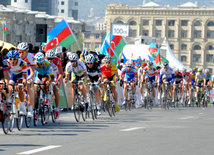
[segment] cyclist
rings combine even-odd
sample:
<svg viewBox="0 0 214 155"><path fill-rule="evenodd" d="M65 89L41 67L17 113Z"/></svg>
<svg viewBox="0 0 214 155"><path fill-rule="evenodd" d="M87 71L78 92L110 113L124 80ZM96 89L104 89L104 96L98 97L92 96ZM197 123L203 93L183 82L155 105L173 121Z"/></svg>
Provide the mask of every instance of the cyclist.
<svg viewBox="0 0 214 155"><path fill-rule="evenodd" d="M168 66L170 65L166 62L163 64L163 67L160 71L159 83L163 83L162 82L163 75L167 80L168 83L169 81L169 93L172 99L172 85L174 82L174 72L172 68ZM165 84L162 84L162 89L165 90ZM165 95L163 92L162 96L164 97Z"/></svg>
<svg viewBox="0 0 214 155"><path fill-rule="evenodd" d="M31 89L31 85L33 81L35 68L35 60L34 55L28 52L29 50L29 48L28 43L24 42L23 42L19 44L18 44L17 48L19 53L20 58L26 62L27 64L27 82L28 80L27 87L27 91L28 107L28 117L32 117L33 115L33 108L32 108L34 104L33 92Z"/></svg>
<svg viewBox="0 0 214 155"><path fill-rule="evenodd" d="M138 79L140 88L141 98L142 103L143 101L144 96L143 93L144 95L143 84L144 81L143 76L143 71L144 69L147 65L147 63L143 62L141 65L141 66L138 71Z"/></svg>
<svg viewBox="0 0 214 155"><path fill-rule="evenodd" d="M37 84L41 83L46 85L43 86L45 93L45 105L48 105L49 103L49 95L48 90L50 82L54 81L54 74L53 70L51 66L51 63L47 60L45 60L44 54L42 52L38 52L35 56L35 75L34 84L35 82L34 89L34 96L35 98L38 90L38 86ZM36 112L34 117L36 117L38 113ZM39 105L35 105L36 110L38 108L37 106Z"/></svg>
<svg viewBox="0 0 214 155"><path fill-rule="evenodd" d="M124 104L128 102L127 96L128 97L126 94L127 94L127 82L131 82L132 94L132 100L134 104L136 97L135 95L136 91L136 85L138 81L137 80L137 73L136 69L134 69L132 68L133 64L134 63L130 60L126 62L126 67L122 69L122 74L121 72L120 79L122 83L124 81L123 87L124 85L123 92L124 97L124 101L123 105Z"/></svg>
<svg viewBox="0 0 214 155"><path fill-rule="evenodd" d="M75 53L71 53L69 56L69 60L71 60L67 63L65 71L66 71L65 82L69 81L69 80L78 82L80 80L84 80L86 82L88 80L88 76L86 67L84 63L82 61L78 60L79 58L77 54ZM84 99L86 103L86 108L89 112L90 108L88 102L89 104L89 102L87 98L86 91L85 87L83 83L80 83L79 85L80 89L82 92ZM75 90L75 84L72 84L72 94L74 94ZM83 107L80 109L83 110ZM72 95L72 99L73 101L73 97Z"/></svg>
<svg viewBox="0 0 214 155"><path fill-rule="evenodd" d="M95 62L95 58L93 54L89 54L85 56L85 60L87 69L87 71L89 79L92 83L101 81L101 73L100 66ZM100 95L101 97L100 93L99 86L98 84L94 84L93 87L95 95L95 99L97 108L97 114L98 116L102 114L101 107L100 99L101 101Z"/></svg>
<svg viewBox="0 0 214 155"><path fill-rule="evenodd" d="M60 58L60 61L63 56L62 47L63 46L59 46L56 48L55 55L56 53L56 57Z"/></svg>
<svg viewBox="0 0 214 155"><path fill-rule="evenodd" d="M211 74L209 69L207 69L209 68L205 69L205 74L206 78L205 76L206 80L206 84L204 85L206 85L210 82L212 74L211 76Z"/></svg>
<svg viewBox="0 0 214 155"><path fill-rule="evenodd" d="M144 78L147 84L149 82L153 83L152 84L152 88L153 102L154 104L155 100L154 101L155 97L155 92L154 83L158 82L157 81L157 72L156 68L153 67L153 62L149 61L147 64L147 67L144 69L143 74L143 80ZM148 88L148 85L146 84L145 87L146 87L145 96L148 96L148 90L147 92Z"/></svg>
<svg viewBox="0 0 214 155"><path fill-rule="evenodd" d="M173 88L173 92L172 96L173 98L172 102L174 102L175 92L176 86L177 84L180 90L181 93L182 89L182 85L183 77L181 72L179 72L179 69L175 69L174 71L176 72L174 72L175 76L174 84Z"/></svg>
<svg viewBox="0 0 214 155"><path fill-rule="evenodd" d="M11 74L11 78L9 83L12 84L23 83L26 87L27 81L27 65L25 61L19 58L19 54L17 50L10 50L7 54L9 64L10 62L11 70L10 68ZM22 86L19 85L18 88L19 98L21 103L20 104L20 114L22 115L26 113L26 111L24 99L24 95L23 91ZM12 88L13 88L10 84L9 87L9 96L11 96L12 92Z"/></svg>
<svg viewBox="0 0 214 155"><path fill-rule="evenodd" d="M102 78L103 82L114 81L115 81L115 83L111 83L111 88L113 96L114 99L116 103L115 108L118 113L120 109L118 105L118 95L117 93L115 84L119 78L118 74L118 70L116 66L112 64L112 60L111 56L107 55L109 56L105 56L103 60L104 63L102 64L101 65ZM104 100L106 99L106 95L107 85L105 84L103 85L104 91Z"/></svg>
<svg viewBox="0 0 214 155"><path fill-rule="evenodd" d="M0 90L5 96L6 97L7 109L9 112L11 109L11 100L10 100L8 92L6 90L8 87L10 76L9 77L9 72L10 66L5 57L1 54L0 55L0 67L1 65L0 70L0 83L4 83L5 81L6 87L5 89L3 85L0 85Z"/></svg>
<svg viewBox="0 0 214 155"><path fill-rule="evenodd" d="M53 91L55 96L56 110L56 119L60 118L59 117L59 106L60 98L59 94L58 89L59 88L61 84L61 80L63 76L63 71L61 62L60 58L55 56L55 52L51 49L50 49L46 52L45 56L46 54L46 59L51 63L51 67L52 67L54 74L55 85L53 87Z"/></svg>
<svg viewBox="0 0 214 155"><path fill-rule="evenodd" d="M191 89L189 88L191 87L189 87L192 82L191 81L190 73L188 72L187 71L184 67L182 71L183 81L182 92L182 96L184 95L184 91L185 87L187 91L186 92L190 91L189 92L190 94ZM189 100L188 104L190 104L191 100L191 96L189 95ZM182 100L183 102L183 99Z"/></svg>
<svg viewBox="0 0 214 155"><path fill-rule="evenodd" d="M197 72L195 80L196 84L196 102L198 102L198 98L199 88L200 86L201 88L202 93L204 91L204 87L206 83L206 77L204 73L202 72L203 70L203 68L199 68L198 70L198 74Z"/></svg>

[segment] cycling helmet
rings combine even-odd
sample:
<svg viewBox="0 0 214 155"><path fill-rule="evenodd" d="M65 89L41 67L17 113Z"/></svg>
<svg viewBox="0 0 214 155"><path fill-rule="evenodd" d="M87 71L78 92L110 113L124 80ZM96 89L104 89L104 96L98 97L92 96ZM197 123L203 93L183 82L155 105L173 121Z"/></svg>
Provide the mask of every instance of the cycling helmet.
<svg viewBox="0 0 214 155"><path fill-rule="evenodd" d="M169 66L168 62L164 62L166 63L163 63L163 67L168 67Z"/></svg>
<svg viewBox="0 0 214 155"><path fill-rule="evenodd" d="M153 62L151 61L150 61L146 64L149 66L153 66Z"/></svg>
<svg viewBox="0 0 214 155"><path fill-rule="evenodd" d="M129 59L126 63L127 68L128 67L132 67L133 66L133 62L130 60Z"/></svg>
<svg viewBox="0 0 214 155"><path fill-rule="evenodd" d="M205 69L205 73L209 73L211 71L208 69L209 68Z"/></svg>
<svg viewBox="0 0 214 155"><path fill-rule="evenodd" d="M198 72L202 72L203 70L203 68L198 68Z"/></svg>
<svg viewBox="0 0 214 155"><path fill-rule="evenodd" d="M7 53L7 57L14 57L19 58L19 52L16 50L11 50Z"/></svg>
<svg viewBox="0 0 214 155"><path fill-rule="evenodd" d="M141 67L143 67L147 66L147 63L143 62L141 65Z"/></svg>
<svg viewBox="0 0 214 155"><path fill-rule="evenodd" d="M174 71L178 73L179 71L178 67L177 69L176 67Z"/></svg>
<svg viewBox="0 0 214 155"><path fill-rule="evenodd" d="M47 50L47 52L45 54L46 57L49 58L54 58L55 56L55 52L51 49Z"/></svg>
<svg viewBox="0 0 214 155"><path fill-rule="evenodd" d="M111 62L112 61L112 57L110 55L106 55L108 56L105 56L103 61L106 62Z"/></svg>
<svg viewBox="0 0 214 155"><path fill-rule="evenodd" d="M184 67L182 70L182 74L183 72L185 74L187 71Z"/></svg>
<svg viewBox="0 0 214 155"><path fill-rule="evenodd" d="M67 52L67 57L69 57L72 53L73 52Z"/></svg>
<svg viewBox="0 0 214 155"><path fill-rule="evenodd" d="M44 56L45 55L41 52L38 52L35 56L36 63L43 63L45 61Z"/></svg>
<svg viewBox="0 0 214 155"><path fill-rule="evenodd" d="M95 58L93 54L89 54L85 56L85 62L88 63L94 63L95 62Z"/></svg>
<svg viewBox="0 0 214 155"><path fill-rule="evenodd" d="M77 61L79 57L78 56L76 53L71 53L68 58L69 58L70 61Z"/></svg>
<svg viewBox="0 0 214 155"><path fill-rule="evenodd" d="M18 50L24 51L28 51L29 50L29 46L28 43L24 42L20 43L19 43L17 47Z"/></svg>
<svg viewBox="0 0 214 155"><path fill-rule="evenodd" d="M62 52L62 46L58 46L56 49L55 54L61 54Z"/></svg>

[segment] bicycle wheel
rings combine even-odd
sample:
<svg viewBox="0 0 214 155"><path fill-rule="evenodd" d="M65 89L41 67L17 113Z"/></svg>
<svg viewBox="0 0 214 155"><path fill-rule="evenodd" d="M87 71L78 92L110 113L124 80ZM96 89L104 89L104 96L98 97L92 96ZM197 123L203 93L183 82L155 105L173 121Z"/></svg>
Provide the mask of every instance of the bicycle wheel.
<svg viewBox="0 0 214 155"><path fill-rule="evenodd" d="M28 108L25 116L25 125L28 129L31 125L32 117L28 117L27 115L28 111Z"/></svg>
<svg viewBox="0 0 214 155"><path fill-rule="evenodd" d="M82 109L81 113L83 121L86 121L87 115L89 118L89 113L90 112L86 111L86 107L85 103L79 103L82 104L83 111Z"/></svg>
<svg viewBox="0 0 214 155"><path fill-rule="evenodd" d="M112 106L110 98L110 93L111 92L107 91L106 96L106 105L105 103L106 106L105 107L110 117L112 117Z"/></svg>
<svg viewBox="0 0 214 155"><path fill-rule="evenodd" d="M20 115L18 111L18 118L17 116L16 121L17 129L20 131L22 128L24 117L24 115Z"/></svg>
<svg viewBox="0 0 214 155"><path fill-rule="evenodd" d="M1 114L0 114L2 118L1 123L2 121L2 128L4 133L7 134L8 134L8 133L10 130L11 123L10 114L8 114L1 112Z"/></svg>
<svg viewBox="0 0 214 155"><path fill-rule="evenodd" d="M48 123L50 114L49 111L49 109L47 105L45 105L40 109L42 109L41 112L41 122L43 126Z"/></svg>
<svg viewBox="0 0 214 155"><path fill-rule="evenodd" d="M33 112L33 118L34 126L37 126L38 125L39 117L39 111L36 109L34 109Z"/></svg>
<svg viewBox="0 0 214 155"><path fill-rule="evenodd" d="M77 95L74 94L73 101L73 109L74 115L76 122L79 122L80 120L80 115L81 113L80 108L79 97L78 99Z"/></svg>
<svg viewBox="0 0 214 155"><path fill-rule="evenodd" d="M116 110L115 107L115 106L112 102L112 116L116 117L115 116Z"/></svg>
<svg viewBox="0 0 214 155"><path fill-rule="evenodd" d="M51 113L52 122L55 123L56 121L56 110L54 105L51 105L50 109Z"/></svg>
<svg viewBox="0 0 214 155"><path fill-rule="evenodd" d="M94 104L95 104L95 101L93 99L93 95L94 94L90 93L90 98L89 102L90 100L89 104L91 107L91 111L90 109L91 115L93 120L95 120L95 113L94 113L96 108Z"/></svg>

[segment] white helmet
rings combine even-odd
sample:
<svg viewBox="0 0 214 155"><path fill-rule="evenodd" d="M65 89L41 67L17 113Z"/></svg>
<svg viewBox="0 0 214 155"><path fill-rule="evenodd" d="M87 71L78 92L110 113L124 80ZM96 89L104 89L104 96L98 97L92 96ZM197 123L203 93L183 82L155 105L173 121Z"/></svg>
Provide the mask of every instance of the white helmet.
<svg viewBox="0 0 214 155"><path fill-rule="evenodd" d="M49 58L54 58L55 56L55 52L51 49L47 50L47 52L45 54L46 57Z"/></svg>
<svg viewBox="0 0 214 155"><path fill-rule="evenodd" d="M132 60L128 60L126 63L127 68L128 67L132 67L133 65L133 64Z"/></svg>
<svg viewBox="0 0 214 155"><path fill-rule="evenodd" d="M29 46L28 43L24 42L20 43L19 43L17 47L18 50L24 51L28 51L29 50Z"/></svg>
<svg viewBox="0 0 214 155"><path fill-rule="evenodd" d="M68 57L73 53L71 52L67 52L66 56L67 54L67 58Z"/></svg>
<svg viewBox="0 0 214 155"><path fill-rule="evenodd" d="M62 52L62 46L58 46L56 49L55 55L56 54L61 54Z"/></svg>
<svg viewBox="0 0 214 155"><path fill-rule="evenodd" d="M45 59L44 58L44 54L42 52L38 52L35 56L36 63L43 63Z"/></svg>
<svg viewBox="0 0 214 155"><path fill-rule="evenodd" d="M68 56L70 57L68 57L70 61L74 61L78 60L79 57L78 56L76 53L73 53Z"/></svg>
<svg viewBox="0 0 214 155"><path fill-rule="evenodd" d="M95 59L95 58L93 54L89 54L85 56L85 62L88 63L94 63Z"/></svg>

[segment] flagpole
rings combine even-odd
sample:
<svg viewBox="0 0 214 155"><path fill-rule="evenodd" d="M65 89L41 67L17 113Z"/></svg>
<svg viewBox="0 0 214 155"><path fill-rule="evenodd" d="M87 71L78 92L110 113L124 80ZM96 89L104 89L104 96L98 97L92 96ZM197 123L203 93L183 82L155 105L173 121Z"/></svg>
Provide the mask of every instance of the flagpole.
<svg viewBox="0 0 214 155"><path fill-rule="evenodd" d="M110 21L110 34L109 43L110 47L109 52L109 56L111 53L111 37L112 33L111 35L112 31L111 29L112 29L111 19Z"/></svg>
<svg viewBox="0 0 214 155"><path fill-rule="evenodd" d="M4 31L3 33L3 43L4 41Z"/></svg>

